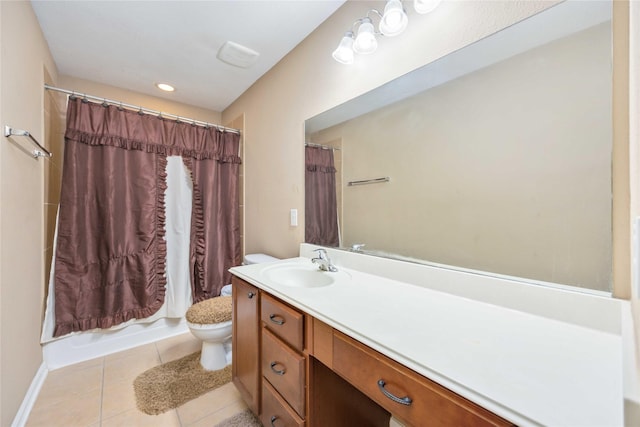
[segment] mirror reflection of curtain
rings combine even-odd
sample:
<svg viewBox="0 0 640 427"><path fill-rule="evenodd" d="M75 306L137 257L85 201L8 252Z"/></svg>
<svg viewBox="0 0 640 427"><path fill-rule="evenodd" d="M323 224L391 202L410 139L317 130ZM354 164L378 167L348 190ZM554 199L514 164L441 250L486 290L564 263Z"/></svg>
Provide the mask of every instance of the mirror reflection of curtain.
<svg viewBox="0 0 640 427"><path fill-rule="evenodd" d="M167 250L165 238L165 200L167 155L180 155L191 174L194 189L190 257L192 295L194 302L219 295L221 289L230 279L228 269L240 261L239 210L237 185L240 160L238 156L239 135L170 120L70 98L68 108L55 269L55 337L76 331L110 327L130 320L148 317L158 311L164 302L166 285L165 266Z"/></svg>
<svg viewBox="0 0 640 427"><path fill-rule="evenodd" d="M305 146L305 242L326 246L339 246L339 233L337 211L335 168L333 150L310 146Z"/></svg>

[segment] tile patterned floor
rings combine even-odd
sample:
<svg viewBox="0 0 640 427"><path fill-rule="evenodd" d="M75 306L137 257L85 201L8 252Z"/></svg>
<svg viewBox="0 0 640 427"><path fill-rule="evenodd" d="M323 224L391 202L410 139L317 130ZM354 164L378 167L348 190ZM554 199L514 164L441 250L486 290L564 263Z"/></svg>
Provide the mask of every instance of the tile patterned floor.
<svg viewBox="0 0 640 427"><path fill-rule="evenodd" d="M52 371L48 375L27 422L26 427L142 427L146 426L161 427L209 427L247 408L234 385L230 383L189 402L178 408L160 415L151 416L139 411L136 406L132 383L137 376L148 369L171 360L177 359L200 349L200 343L189 332L181 335L161 341L67 367Z"/></svg>

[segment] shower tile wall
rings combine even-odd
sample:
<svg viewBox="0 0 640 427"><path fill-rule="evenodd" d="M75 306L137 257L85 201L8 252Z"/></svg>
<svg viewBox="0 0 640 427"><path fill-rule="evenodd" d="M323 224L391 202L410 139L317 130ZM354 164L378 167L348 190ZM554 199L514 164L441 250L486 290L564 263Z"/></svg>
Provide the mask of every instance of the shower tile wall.
<svg viewBox="0 0 640 427"><path fill-rule="evenodd" d="M244 256L245 239L244 236L244 219L245 215L244 210L244 170L245 164L244 160L240 166L238 187L239 187L239 201L240 205L239 208L240 238L240 253ZM240 150L239 154L242 160L244 157L244 115L240 115L223 126L238 129L241 131L240 142Z"/></svg>
<svg viewBox="0 0 640 427"><path fill-rule="evenodd" d="M44 117L45 125L44 146L54 155L49 159L39 159L44 162L44 252L45 272L44 281L45 297L47 292L51 262L54 249L53 244L56 218L60 197L64 143L64 135L66 124L66 95L56 92L44 90Z"/></svg>

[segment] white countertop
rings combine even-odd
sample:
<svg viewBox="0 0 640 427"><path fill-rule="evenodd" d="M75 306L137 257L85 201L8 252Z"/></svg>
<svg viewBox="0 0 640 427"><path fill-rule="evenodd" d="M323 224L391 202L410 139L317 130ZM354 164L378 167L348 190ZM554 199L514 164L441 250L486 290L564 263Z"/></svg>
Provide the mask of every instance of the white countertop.
<svg viewBox="0 0 640 427"><path fill-rule="evenodd" d="M230 272L264 290L472 401L519 425L580 426L623 426L622 340L620 335L578 325L394 280L339 266L341 278L329 286L313 288L285 286L268 278L264 271L275 265L290 263L312 264L310 259L299 257L272 263L233 267Z"/></svg>

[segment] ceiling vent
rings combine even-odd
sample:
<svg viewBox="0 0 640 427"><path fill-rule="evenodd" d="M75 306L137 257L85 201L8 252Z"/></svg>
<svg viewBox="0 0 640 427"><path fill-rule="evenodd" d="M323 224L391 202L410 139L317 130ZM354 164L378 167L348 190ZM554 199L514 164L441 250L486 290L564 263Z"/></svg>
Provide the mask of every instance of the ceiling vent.
<svg viewBox="0 0 640 427"><path fill-rule="evenodd" d="M256 63L259 57L259 53L251 49L234 42L228 41L221 46L216 55L219 60L231 65L242 68L248 68Z"/></svg>

